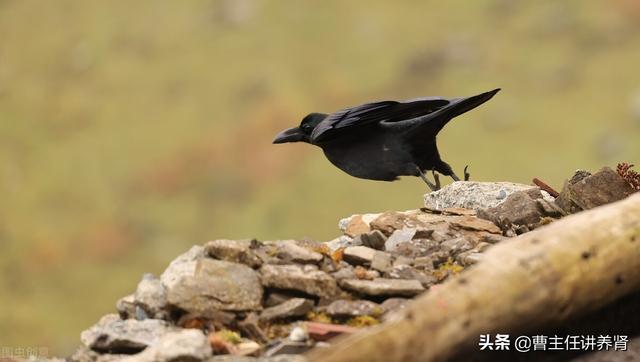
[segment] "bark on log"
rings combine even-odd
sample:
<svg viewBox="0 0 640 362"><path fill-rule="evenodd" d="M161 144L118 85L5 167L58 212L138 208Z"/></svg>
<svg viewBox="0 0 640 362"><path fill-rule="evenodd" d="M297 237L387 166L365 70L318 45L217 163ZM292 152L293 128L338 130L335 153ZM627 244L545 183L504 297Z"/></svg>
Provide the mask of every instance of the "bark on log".
<svg viewBox="0 0 640 362"><path fill-rule="evenodd" d="M308 356L310 361L336 362L371 361L445 361L461 349L478 344L480 334L513 333L559 323L568 319L590 312L634 291L640 290L640 194L636 194L624 200L564 218L547 226L506 241L490 249L480 263L413 301L408 308L392 321L347 337L330 348L313 351Z"/></svg>

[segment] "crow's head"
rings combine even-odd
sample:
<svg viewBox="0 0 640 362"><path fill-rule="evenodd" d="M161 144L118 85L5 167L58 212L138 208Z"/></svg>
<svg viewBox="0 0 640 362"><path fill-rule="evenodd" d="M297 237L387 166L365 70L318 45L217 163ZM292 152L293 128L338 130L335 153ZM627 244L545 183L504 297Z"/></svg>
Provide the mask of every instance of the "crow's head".
<svg viewBox="0 0 640 362"><path fill-rule="evenodd" d="M327 114L317 113L311 113L304 118L301 122L300 126L287 129L278 134L272 143L279 144L277 143L298 142L303 142L310 143L310 138L311 134L315 128L321 121L327 117Z"/></svg>

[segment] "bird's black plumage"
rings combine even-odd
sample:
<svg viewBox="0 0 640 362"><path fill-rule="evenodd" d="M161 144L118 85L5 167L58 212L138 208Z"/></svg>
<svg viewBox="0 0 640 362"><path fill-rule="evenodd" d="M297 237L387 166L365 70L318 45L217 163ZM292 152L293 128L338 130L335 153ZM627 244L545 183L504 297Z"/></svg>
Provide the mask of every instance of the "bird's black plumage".
<svg viewBox="0 0 640 362"><path fill-rule="evenodd" d="M321 147L327 158L336 166L352 176L374 180L392 181L401 176L424 176L423 171L432 170L457 179L457 177L448 164L441 160L436 144L436 135L451 119L476 107L492 98L500 89L496 89L471 97L448 99L436 97L420 98L402 102L392 101L383 101L365 104L341 110L331 114L311 113L304 118L299 126L285 130L275 137L274 143L297 142L305 142Z"/></svg>

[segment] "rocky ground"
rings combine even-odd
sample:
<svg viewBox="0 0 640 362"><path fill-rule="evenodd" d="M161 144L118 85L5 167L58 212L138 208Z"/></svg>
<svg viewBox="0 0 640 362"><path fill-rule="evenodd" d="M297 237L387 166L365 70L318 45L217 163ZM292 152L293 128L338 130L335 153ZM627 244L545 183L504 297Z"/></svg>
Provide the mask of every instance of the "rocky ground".
<svg viewBox="0 0 640 362"><path fill-rule="evenodd" d="M75 354L66 360L73 361L304 361L303 353L313 348L331 348L332 337L348 334L389 319L415 297L476 263L482 262L483 252L510 237L527 232L569 214L625 198L639 188L623 166L616 171L606 168L592 175L580 170L567 182L560 194L538 181L541 187L508 183L458 182L425 196L425 207L419 210L355 215L338 222L342 235L329 242L306 240L214 240L192 248L172 261L160 276L144 275L135 292L119 300L113 314L107 315L80 335L81 345Z"/></svg>

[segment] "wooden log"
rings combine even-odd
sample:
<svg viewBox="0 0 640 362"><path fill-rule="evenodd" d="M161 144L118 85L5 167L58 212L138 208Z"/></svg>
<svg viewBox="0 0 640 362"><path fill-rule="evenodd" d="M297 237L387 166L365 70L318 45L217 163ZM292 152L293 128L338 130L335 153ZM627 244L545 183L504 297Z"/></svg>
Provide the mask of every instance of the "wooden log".
<svg viewBox="0 0 640 362"><path fill-rule="evenodd" d="M640 193L618 202L566 217L549 225L501 243L488 250L481 262L414 300L405 311L398 314L394 320L346 337L330 348L312 351L308 356L310 361L336 362L371 361L445 361L462 349L478 344L480 334L512 333L560 323L570 318L588 313L632 292L640 290Z"/></svg>

